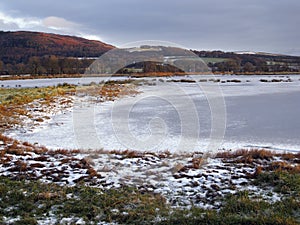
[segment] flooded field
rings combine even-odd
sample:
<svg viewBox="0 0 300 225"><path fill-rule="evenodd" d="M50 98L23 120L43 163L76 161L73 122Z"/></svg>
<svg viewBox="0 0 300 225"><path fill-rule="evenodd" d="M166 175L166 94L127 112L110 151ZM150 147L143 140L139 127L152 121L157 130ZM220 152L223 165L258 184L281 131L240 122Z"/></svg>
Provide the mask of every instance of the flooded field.
<svg viewBox="0 0 300 225"><path fill-rule="evenodd" d="M128 149L142 151L205 151L211 142L212 122L216 115L224 119L219 126L224 126L224 135L218 143L218 149L259 148L264 148L276 150L283 150L300 151L300 123L299 119L300 111L300 76L295 75L285 76L234 76L195 76L168 78L147 78L148 83L137 87L140 94L102 103L89 103L75 100L73 108L63 113L54 115L49 123L44 124L32 130L16 130L8 134L17 139L41 144L51 148L59 148L74 149L79 148L90 149L123 150ZM31 87L49 85L55 85L62 83L82 84L101 81L106 78L90 78L72 79L9 81L1 81L0 85L13 87L17 85ZM212 104L220 104L224 104L224 111L213 112ZM214 87L210 90L206 90L205 87ZM128 79L123 76L116 79ZM218 99L219 103L213 100Z"/></svg>

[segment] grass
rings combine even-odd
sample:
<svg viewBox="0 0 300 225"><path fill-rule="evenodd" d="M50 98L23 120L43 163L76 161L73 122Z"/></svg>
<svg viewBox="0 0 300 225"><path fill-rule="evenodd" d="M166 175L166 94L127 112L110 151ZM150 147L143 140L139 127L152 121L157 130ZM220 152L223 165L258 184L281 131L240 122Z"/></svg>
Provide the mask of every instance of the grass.
<svg viewBox="0 0 300 225"><path fill-rule="evenodd" d="M0 131L4 131L11 128L15 126L22 126L25 117L30 118L33 116L29 113L28 104L36 100L40 100L40 103L48 106L53 102L55 97L60 96L64 96L75 92L75 87L71 85L66 86L52 87L30 88L12 88L14 89L6 88L0 88ZM38 122L42 122L45 118L35 118L34 121Z"/></svg>
<svg viewBox="0 0 300 225"><path fill-rule="evenodd" d="M77 94L85 96L87 95L96 97L101 101L112 101L120 97L127 95L133 95L138 93L135 89L136 84L131 82L131 80L127 80L121 81L108 82L104 84L95 84L97 83L81 86L70 85L66 83L58 85L55 87L23 88L0 88L0 131L4 132L14 127L22 127L25 120L29 119L33 122L40 123L50 118L47 115L42 118L35 115L35 118L30 110L37 106L30 104L36 100L42 105L49 109L52 103L57 103L61 105L70 105L72 102L69 98L63 98L59 103L57 97L64 97ZM34 111L45 110L42 108L35 108Z"/></svg>
<svg viewBox="0 0 300 225"><path fill-rule="evenodd" d="M213 58L205 57L201 57L201 58L206 64L211 63L216 63L223 62L229 59L225 58Z"/></svg>
<svg viewBox="0 0 300 225"><path fill-rule="evenodd" d="M286 198L279 202L271 203L261 200L252 200L247 191L243 191L233 195L228 195L224 200L222 210L210 210L194 207L189 209L171 208L165 201L162 196L151 193L143 193L136 189L127 187L117 189L103 190L96 188L79 185L72 187L64 186L60 186L53 184L45 184L34 181L24 181L26 180L15 181L0 177L0 220L1 224L5 224L5 218L20 218L15 224L37 224L38 221L50 217L55 217L58 222L65 218L73 218L73 224L81 217L87 224L95 224L101 222L115 222L121 224L214 224L292 224L299 224L300 203L299 198L294 196ZM276 186L281 184L273 183L282 180L285 182L292 181L296 181L291 188L295 191L299 192L299 176L291 178L289 175L278 176L275 174L266 176L274 176L267 179L262 175L257 178L258 182L264 181L264 184L270 182ZM282 188L277 191L283 192Z"/></svg>
<svg viewBox="0 0 300 225"><path fill-rule="evenodd" d="M241 163L253 163L254 160L265 160L269 161L273 159L277 154L271 151L266 150L262 149L246 150L243 149L232 152L228 151L226 151L217 153L216 158L228 159L232 159L232 162Z"/></svg>
<svg viewBox="0 0 300 225"><path fill-rule="evenodd" d="M116 190L102 190L95 188L88 187L80 185L73 187L64 187L53 184L43 184L38 182L28 181L13 181L6 178L0 177L0 219L2 225L4 217L13 218L20 217L19 224L28 224L27 221L31 221L31 224L36 224L38 220L54 214L59 222L62 218L69 218L71 217L82 218L88 223L104 221L109 222L115 221L124 224L142 223L146 221L150 221L155 219L157 212L163 213L167 209L163 198L157 195L143 193L131 188L124 188Z"/></svg>
<svg viewBox="0 0 300 225"><path fill-rule="evenodd" d="M0 91L0 102L2 106L27 104L37 99L46 99L50 100L52 97L59 96L66 94L66 93L75 92L75 86L71 85L66 85L68 86L51 87L29 88L14 88L10 89L6 88L1 88Z"/></svg>
<svg viewBox="0 0 300 225"><path fill-rule="evenodd" d="M263 187L270 186L274 188L274 191L283 194L297 198L300 198L300 172L296 173L291 172L279 169L275 170L277 171L267 172L263 172L257 175L256 179L252 182L256 185Z"/></svg>
<svg viewBox="0 0 300 225"><path fill-rule="evenodd" d="M250 178L255 186L259 188L280 194L281 200L273 203L262 198L253 198L251 192L243 191L218 199L222 206L219 210L210 210L197 207L185 208L172 208L161 195L143 191L131 187L113 188L109 190L86 186L84 181L79 182L76 186L62 186L52 183L46 184L36 181L22 180L20 176L16 176L11 180L0 176L0 224L6 224L9 219L18 219L12 224L35 224L48 218L55 218L58 223L65 218L72 218L70 224L75 224L80 218L88 224L96 224L100 222L113 222L123 224L225 224L300 224L300 172L295 161L299 159L299 154L269 152L265 150L239 151L218 153L217 157L228 159L233 163L229 164L233 166L241 160L252 158L254 165L256 160L262 160L268 162L261 167L257 167L257 172ZM28 143L20 143L0 134L0 140L4 143L12 143L0 152L6 151L22 156L27 154L21 147L34 148ZM114 151L115 154L122 154L126 158L143 157L135 151L126 151L122 152ZM16 170L20 172L28 168L21 161L16 163ZM66 150L56 150L48 153L53 155L62 154L71 154ZM201 159L196 158L191 163L195 169ZM97 171L87 171L92 175ZM285 163L279 160L286 159ZM87 164L83 159L82 163Z"/></svg>

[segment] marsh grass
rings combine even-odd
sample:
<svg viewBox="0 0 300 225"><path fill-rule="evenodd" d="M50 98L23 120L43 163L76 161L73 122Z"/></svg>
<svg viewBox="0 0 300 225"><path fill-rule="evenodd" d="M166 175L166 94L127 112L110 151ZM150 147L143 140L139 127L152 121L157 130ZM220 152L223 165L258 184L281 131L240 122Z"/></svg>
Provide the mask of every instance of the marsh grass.
<svg viewBox="0 0 300 225"><path fill-rule="evenodd" d="M222 224L300 224L300 174L298 170L286 169L293 164L286 164L278 166L278 162L271 162L267 165L271 166L259 167L255 176L251 176L252 184L262 189L269 189L280 194L281 200L274 202L267 201L259 197L253 198L249 191L241 191L221 198L221 207L217 210L211 210L192 206L188 208L172 208L161 195L130 187L126 187L106 189L86 186L84 181L78 183L74 186L62 186L52 183L45 184L38 181L32 181L24 180L20 177L14 181L0 176L0 223L5 224L8 218L20 218L13 224L37 224L37 222L49 217L56 218L58 224L64 218L73 218L70 224L75 224L80 217L88 224L96 224L102 222L112 222L122 224ZM255 158L266 160L272 157L284 157L292 162L299 156L273 153L268 154L263 151L255 151L250 153L246 151L241 151L225 156L233 159L233 154L238 158L244 155L251 155ZM1 142L10 143L15 146L11 149L19 148L20 143L2 135ZM126 157L140 157L135 152L127 151L121 152L115 151L114 154L122 154ZM61 154L68 155L72 153L78 153L78 151L69 152L64 149L50 152L52 155ZM27 166L21 162L16 164L16 171L21 173ZM88 173L93 177L97 176L97 172L90 166ZM88 160L84 159L79 162L83 165L88 164ZM34 148L28 142L25 146Z"/></svg>
<svg viewBox="0 0 300 225"><path fill-rule="evenodd" d="M138 93L139 92L135 90L137 85L144 82L142 81L126 80L123 80L119 81L110 81L104 82L104 81L97 84L93 82L87 85L84 85L76 87L76 94L79 96L90 96L97 97L99 102L108 101L113 101L120 97L130 95L134 95Z"/></svg>
<svg viewBox="0 0 300 225"><path fill-rule="evenodd" d="M32 111L44 113L52 107L56 107L55 103L59 104L62 107L70 106L72 102L70 98L63 98L59 99L58 97L68 97L77 94L84 96L92 96L99 100L99 102L108 101L113 101L120 97L128 95L134 95L138 93L135 89L136 84L129 80L117 81L100 84L92 83L87 85L79 86L71 85L66 83L60 84L55 87L23 88L0 88L0 131L4 132L12 128L23 127L25 119L29 119L34 123L40 124L51 117L47 115L40 117L32 113Z"/></svg>
<svg viewBox="0 0 300 225"><path fill-rule="evenodd" d="M68 93L75 92L75 86L73 85L68 85L66 86L51 87L29 88L1 88L0 91L0 99L1 105L5 106L8 105L20 105L27 104L37 99L41 99L50 100L52 97L64 95L68 92Z"/></svg>
<svg viewBox="0 0 300 225"><path fill-rule="evenodd" d="M73 187L61 186L30 181L13 181L6 178L0 177L0 220L3 225L5 218L21 218L16 224L37 224L37 221L45 218L51 216L56 218L58 223L62 218L82 218L86 223L91 224L102 222L115 222L121 224L232 224L298 224L299 206L299 199L289 197L277 203L269 203L262 200L252 200L247 191L239 192L234 195L228 195L224 200L223 206L220 211L214 210L210 210L194 207L189 209L171 208L161 196L149 193L143 193L133 188L126 187L118 189L104 190L96 188L79 185ZM76 220L72 221L75 225Z"/></svg>
<svg viewBox="0 0 300 225"><path fill-rule="evenodd" d="M42 219L53 213L59 222L63 218L68 218L72 217L83 218L87 223L104 221L109 222L115 221L124 224L143 223L147 221L151 221L155 219L157 212L163 215L168 209L165 204L165 200L161 196L157 195L142 193L135 189L131 188L124 188L116 190L103 190L79 185L72 187L64 187L53 184L43 184L38 182L28 181L13 181L6 178L0 177L0 221L4 219L3 217L13 218L20 217L19 223L32 220L32 224L36 224L38 219Z"/></svg>
<svg viewBox="0 0 300 225"><path fill-rule="evenodd" d="M216 156L216 158L235 159L238 161L247 161L247 158L250 162L251 160L252 159L271 160L275 156L277 156L278 155L274 152L267 150L262 149L258 149L248 150L242 149L240 150L235 151L231 152L229 151L219 152Z"/></svg>
<svg viewBox="0 0 300 225"><path fill-rule="evenodd" d="M263 172L259 174L253 182L255 185L263 187L270 186L274 188L274 191L283 194L290 196L293 196L299 198L300 196L300 173L298 172L296 173L284 170L278 169L277 170L270 172ZM300 208L300 203L299 206Z"/></svg>
<svg viewBox="0 0 300 225"><path fill-rule="evenodd" d="M38 99L39 102L47 107L54 102L54 98L60 96L64 96L69 95L75 92L75 87L71 85L66 86L56 87L27 88L16 88L12 89L6 88L0 88L0 131L4 132L6 130L16 126L22 126L23 122L26 117L36 122L43 122L46 117L42 118L34 118L30 113L29 108L34 106L30 106L28 105ZM43 109L35 109L40 111Z"/></svg>

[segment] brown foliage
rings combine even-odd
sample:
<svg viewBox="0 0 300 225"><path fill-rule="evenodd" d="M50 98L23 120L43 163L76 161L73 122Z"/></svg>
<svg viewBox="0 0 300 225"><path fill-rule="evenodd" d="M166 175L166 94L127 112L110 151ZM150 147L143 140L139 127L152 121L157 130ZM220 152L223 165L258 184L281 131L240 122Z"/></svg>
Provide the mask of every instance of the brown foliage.
<svg viewBox="0 0 300 225"><path fill-rule="evenodd" d="M267 160L272 160L275 155L275 153L274 152L262 149L258 149L250 150L241 149L233 152L226 151L228 152L221 152L216 155L216 158L232 159L236 159L238 162L251 163L256 159Z"/></svg>
<svg viewBox="0 0 300 225"><path fill-rule="evenodd" d="M46 192L42 192L44 193L39 193L37 196L37 200L48 200L55 199L61 197L61 193L56 193Z"/></svg>
<svg viewBox="0 0 300 225"><path fill-rule="evenodd" d="M266 169L269 171L289 171L291 173L300 173L300 165L291 165L290 163L286 162L272 162Z"/></svg>
<svg viewBox="0 0 300 225"><path fill-rule="evenodd" d="M13 172L23 172L27 171L28 167L27 168L27 164L22 161L18 161L14 164L16 164L16 166L8 169L8 171Z"/></svg>

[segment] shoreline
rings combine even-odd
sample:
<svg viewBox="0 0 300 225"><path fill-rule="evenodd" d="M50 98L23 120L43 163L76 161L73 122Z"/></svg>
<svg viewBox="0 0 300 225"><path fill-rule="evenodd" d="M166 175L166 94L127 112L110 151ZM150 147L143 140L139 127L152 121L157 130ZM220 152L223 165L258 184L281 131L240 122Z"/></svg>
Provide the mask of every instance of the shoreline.
<svg viewBox="0 0 300 225"><path fill-rule="evenodd" d="M193 75L201 76L204 75L231 75L244 76L242 75L249 76L257 76L259 75L264 76L271 75L269 76L291 75L291 76L300 74L300 72L258 72L248 73L250 72L244 73L235 73L231 72L225 73L219 72L209 73L205 72L207 73L150 73L144 74L146 73L140 74L139 73L133 74L98 74L94 75L90 74L68 74L46 75L4 75L0 76L0 81L11 80L19 80L40 79L45 79L66 78L74 78L95 77L124 77L133 78L162 77L184 76Z"/></svg>

